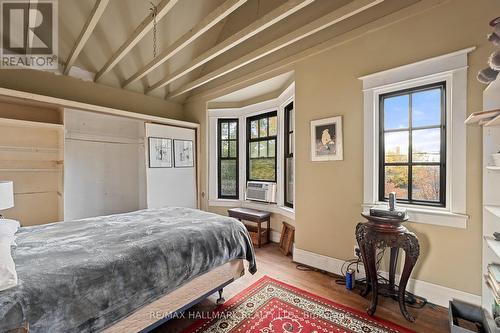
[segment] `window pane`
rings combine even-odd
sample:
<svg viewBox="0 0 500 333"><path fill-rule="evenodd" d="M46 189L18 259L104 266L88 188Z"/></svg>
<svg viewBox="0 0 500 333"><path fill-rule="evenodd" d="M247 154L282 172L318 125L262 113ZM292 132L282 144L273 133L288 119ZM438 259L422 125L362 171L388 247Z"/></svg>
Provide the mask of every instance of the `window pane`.
<svg viewBox="0 0 500 333"><path fill-rule="evenodd" d="M276 116L269 118L269 136L276 136L277 134L277 116Z"/></svg>
<svg viewBox="0 0 500 333"><path fill-rule="evenodd" d="M402 131L400 132L393 132L385 133L385 163L398 162L408 162L409 131Z"/></svg>
<svg viewBox="0 0 500 333"><path fill-rule="evenodd" d="M251 138L257 138L258 136L258 122L256 119L255 121L251 121L250 124L251 134L250 132Z"/></svg>
<svg viewBox="0 0 500 333"><path fill-rule="evenodd" d="M269 140L268 143L268 155L269 157L273 157L275 156L276 148L276 141L274 140Z"/></svg>
<svg viewBox="0 0 500 333"><path fill-rule="evenodd" d="M228 141L222 141L221 144L221 157L223 157L224 158L229 156L229 146Z"/></svg>
<svg viewBox="0 0 500 333"><path fill-rule="evenodd" d="M250 157L253 158L258 158L259 156L259 143L257 142L251 142L250 145Z"/></svg>
<svg viewBox="0 0 500 333"><path fill-rule="evenodd" d="M221 139L228 139L228 123L222 123L221 126Z"/></svg>
<svg viewBox="0 0 500 333"><path fill-rule="evenodd" d="M267 152L267 141L260 141L259 144L259 157L268 157Z"/></svg>
<svg viewBox="0 0 500 333"><path fill-rule="evenodd" d="M385 197L387 198L391 192L396 192L396 199L408 199L408 166L385 166Z"/></svg>
<svg viewBox="0 0 500 333"><path fill-rule="evenodd" d="M264 118L259 120L259 137L267 137L268 135L267 129L268 127L268 118Z"/></svg>
<svg viewBox="0 0 500 333"><path fill-rule="evenodd" d="M441 89L434 89L418 92L412 94L412 127L424 126L439 125L441 122Z"/></svg>
<svg viewBox="0 0 500 333"><path fill-rule="evenodd" d="M412 132L413 137L412 142L413 151L412 152L413 162L439 162L440 160L441 136L439 127L434 129L416 130Z"/></svg>
<svg viewBox="0 0 500 333"><path fill-rule="evenodd" d="M285 201L288 203L293 204L294 179L294 171L293 158L287 158L286 161L286 186Z"/></svg>
<svg viewBox="0 0 500 333"><path fill-rule="evenodd" d="M387 131L387 129L409 128L409 95L401 95L399 96L390 97L384 99L384 127Z"/></svg>
<svg viewBox="0 0 500 333"><path fill-rule="evenodd" d="M294 135L295 134L291 133L289 135L288 141L289 139L288 143L289 147L288 148L289 151L288 152L289 154L293 154L294 152Z"/></svg>
<svg viewBox="0 0 500 333"><path fill-rule="evenodd" d="M230 145L229 148L230 148L229 152L229 156L232 157L237 157L237 142L235 141L230 141Z"/></svg>
<svg viewBox="0 0 500 333"><path fill-rule="evenodd" d="M236 160L221 160L220 163L221 168L220 173L221 178L220 181L221 187L220 194L223 196L237 196L237 177Z"/></svg>
<svg viewBox="0 0 500 333"><path fill-rule="evenodd" d="M231 122L229 125L229 138L232 139L237 139L237 122Z"/></svg>
<svg viewBox="0 0 500 333"><path fill-rule="evenodd" d="M413 166L412 185L412 196L413 200L435 201L439 202L440 198L440 171L439 166Z"/></svg>
<svg viewBox="0 0 500 333"><path fill-rule="evenodd" d="M265 158L261 159L249 159L249 175L251 179L255 180L274 181L276 172L275 167L275 158Z"/></svg>
<svg viewBox="0 0 500 333"><path fill-rule="evenodd" d="M289 112L288 121L288 130L289 132L293 131L294 127L293 128L294 118L294 114L293 109Z"/></svg>

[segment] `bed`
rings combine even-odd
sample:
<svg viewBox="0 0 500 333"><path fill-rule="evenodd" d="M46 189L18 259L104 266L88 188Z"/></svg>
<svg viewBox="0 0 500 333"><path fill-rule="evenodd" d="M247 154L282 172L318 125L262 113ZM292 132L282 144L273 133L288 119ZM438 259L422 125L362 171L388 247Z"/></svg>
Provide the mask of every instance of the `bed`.
<svg viewBox="0 0 500 333"><path fill-rule="evenodd" d="M12 250L19 282L16 287L0 292L0 332L6 331L29 325L29 332L131 332L146 331L169 319L169 314L183 310L222 288L243 274L243 260L247 260L249 272L254 274L256 267L253 246L246 230L242 223L234 219L193 209L171 207L167 208L142 210L136 212L62 222L20 229L16 235L17 246Z"/></svg>

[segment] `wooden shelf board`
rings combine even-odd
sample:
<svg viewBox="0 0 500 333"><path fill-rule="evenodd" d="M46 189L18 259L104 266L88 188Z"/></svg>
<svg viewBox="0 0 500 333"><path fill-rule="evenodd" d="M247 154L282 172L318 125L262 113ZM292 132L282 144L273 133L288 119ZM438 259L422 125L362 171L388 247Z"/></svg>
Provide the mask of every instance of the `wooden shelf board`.
<svg viewBox="0 0 500 333"><path fill-rule="evenodd" d="M58 172L63 170L59 168L0 168L0 172Z"/></svg>
<svg viewBox="0 0 500 333"><path fill-rule="evenodd" d="M500 218L500 206L486 205L485 208L487 211L499 218Z"/></svg>
<svg viewBox="0 0 500 333"><path fill-rule="evenodd" d="M61 151L63 149L59 148L39 147L8 146L0 146L0 151L5 151L22 152L43 153L56 153Z"/></svg>
<svg viewBox="0 0 500 333"><path fill-rule="evenodd" d="M49 123L30 121L22 120L7 118L0 118L0 124L3 125L13 126L26 127L47 128L62 131L64 130L64 125L61 124Z"/></svg>

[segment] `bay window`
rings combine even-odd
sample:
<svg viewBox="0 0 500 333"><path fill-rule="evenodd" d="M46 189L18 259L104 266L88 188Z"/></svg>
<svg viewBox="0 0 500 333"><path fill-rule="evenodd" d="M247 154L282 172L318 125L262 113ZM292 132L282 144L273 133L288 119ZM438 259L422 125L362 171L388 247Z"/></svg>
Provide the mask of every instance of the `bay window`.
<svg viewBox="0 0 500 333"><path fill-rule="evenodd" d="M285 206L293 208L294 200L294 154L294 109L293 102L290 102L284 109L284 202Z"/></svg>
<svg viewBox="0 0 500 333"><path fill-rule="evenodd" d="M238 176L239 172L238 153L239 150L238 145L238 119L219 119L218 124L218 197L226 199L237 199L239 196L239 183Z"/></svg>
<svg viewBox="0 0 500 333"><path fill-rule="evenodd" d="M276 162L277 148L277 129L278 125L277 116L277 111L267 113L247 118L247 181L258 181L277 182L277 166Z"/></svg>

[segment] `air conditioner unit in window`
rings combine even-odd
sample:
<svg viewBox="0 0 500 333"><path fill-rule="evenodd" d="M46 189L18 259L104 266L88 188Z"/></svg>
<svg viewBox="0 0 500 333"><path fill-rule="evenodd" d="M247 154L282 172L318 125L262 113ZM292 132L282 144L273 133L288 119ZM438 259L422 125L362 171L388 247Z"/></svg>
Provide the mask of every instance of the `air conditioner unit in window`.
<svg viewBox="0 0 500 333"><path fill-rule="evenodd" d="M251 200L272 203L276 203L276 183L260 182L252 181L247 182L246 196L246 200Z"/></svg>

